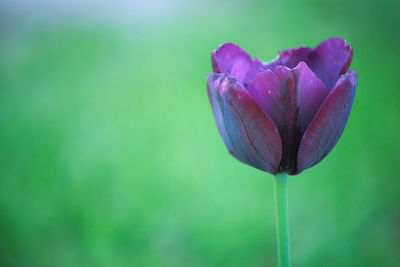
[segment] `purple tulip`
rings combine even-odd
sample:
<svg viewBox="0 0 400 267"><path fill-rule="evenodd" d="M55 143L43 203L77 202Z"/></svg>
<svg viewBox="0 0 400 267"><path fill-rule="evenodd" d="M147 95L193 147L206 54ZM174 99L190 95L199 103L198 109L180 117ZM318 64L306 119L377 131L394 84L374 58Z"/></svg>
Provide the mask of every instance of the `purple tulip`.
<svg viewBox="0 0 400 267"><path fill-rule="evenodd" d="M349 116L355 94L357 82L357 75L355 71L348 71L352 58L352 47L341 38L331 38L324 41L314 49L307 47L294 48L280 51L278 58L266 64L256 58L252 59L249 54L233 43L225 43L211 53L213 72L209 74L207 80L208 94L219 131L230 153L242 162L273 174L282 173L297 174L321 161L332 149L340 138Z"/></svg>

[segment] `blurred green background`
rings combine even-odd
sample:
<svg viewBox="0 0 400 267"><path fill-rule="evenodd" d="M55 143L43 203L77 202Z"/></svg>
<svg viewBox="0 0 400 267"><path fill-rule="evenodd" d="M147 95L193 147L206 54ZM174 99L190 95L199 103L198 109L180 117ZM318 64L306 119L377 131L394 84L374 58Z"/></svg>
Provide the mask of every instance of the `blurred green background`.
<svg viewBox="0 0 400 267"><path fill-rule="evenodd" d="M293 266L398 266L400 259L400 181L398 171L400 164L400 87L398 69L400 58L399 5L394 1L205 1L161 0L125 2L94 1L4 0L0 7L0 266L277 266L273 182L272 176L240 163L229 155L217 131L206 92L206 76L211 71L210 52L223 42L232 41L266 62L276 56L278 50L303 45L315 46L325 38L338 35L350 42L355 50L351 68L358 72L359 80L356 97L348 125L339 143L329 156L317 166L289 179L290 224Z"/></svg>

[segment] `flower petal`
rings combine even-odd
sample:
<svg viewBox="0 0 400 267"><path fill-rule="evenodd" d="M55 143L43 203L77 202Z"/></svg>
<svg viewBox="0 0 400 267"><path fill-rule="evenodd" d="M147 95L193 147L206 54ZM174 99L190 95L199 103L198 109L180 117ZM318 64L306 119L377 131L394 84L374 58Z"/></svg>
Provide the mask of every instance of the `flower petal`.
<svg viewBox="0 0 400 267"><path fill-rule="evenodd" d="M250 67L243 82L243 85L247 88L248 86L252 81L256 75L265 70L265 67L262 61L261 62L258 58L254 58Z"/></svg>
<svg viewBox="0 0 400 267"><path fill-rule="evenodd" d="M304 62L300 62L297 67L292 70L295 75L296 101L298 109L297 120L297 126L299 130L301 136L304 133L317 111L329 93L329 91L326 87L318 78L312 71Z"/></svg>
<svg viewBox="0 0 400 267"><path fill-rule="evenodd" d="M296 169L297 162L296 158L299 144L302 136L318 109L330 92L308 67L304 62L300 62L297 67L292 70L284 66L279 66L275 68L275 72L268 70L258 74L248 88L250 94L261 107L266 114L272 119L279 131L283 144L283 156L280 168L283 171L291 171Z"/></svg>
<svg viewBox="0 0 400 267"><path fill-rule="evenodd" d="M293 48L291 49L287 49L279 51L279 55L278 58L264 64L264 68L273 71L277 66L281 65L285 66L289 68L293 68L298 65L298 63L302 61L306 61L308 54L313 51L312 50L311 48L302 46L304 47Z"/></svg>
<svg viewBox="0 0 400 267"><path fill-rule="evenodd" d="M248 91L253 98L260 106L267 115L273 120L275 124L278 129L282 128L284 119L283 116L285 115L284 108L282 101L278 101L281 99L281 83L277 76L270 70L265 71L260 73L254 78L252 82L248 88Z"/></svg>
<svg viewBox="0 0 400 267"><path fill-rule="evenodd" d="M323 103L304 134L301 141L298 153L297 161L298 161L296 174L297 174L321 161L333 148L342 134L348 119L351 109L355 94L357 81L357 75L355 71L350 71L341 77Z"/></svg>
<svg viewBox="0 0 400 267"><path fill-rule="evenodd" d="M283 130L288 119L288 116L296 117L296 119L289 119L289 121L297 121L297 125L302 136L318 109L329 93L329 91L325 86L304 62L300 62L292 71L284 66L280 66L275 69L275 73L269 70L259 73L250 85L248 90L251 95L262 108L265 113L267 113L274 122L278 129ZM297 108L292 109L293 114L289 113L288 106L292 102L296 103ZM289 91L291 87L294 87L293 93Z"/></svg>
<svg viewBox="0 0 400 267"><path fill-rule="evenodd" d="M329 38L317 46L308 56L307 63L314 72L324 83L328 89L332 89L340 75L346 73L350 65L352 58L353 51L351 45L344 40L340 38Z"/></svg>
<svg viewBox="0 0 400 267"><path fill-rule="evenodd" d="M279 53L280 55L281 65L287 66L289 68L293 68L297 66L301 61L306 61L309 54L309 53L313 51L314 50L309 47L303 47L281 50Z"/></svg>
<svg viewBox="0 0 400 267"><path fill-rule="evenodd" d="M268 117L245 89L231 76L224 74L220 74L210 73L207 79L208 94L219 131L230 153L242 162L276 175L281 158L282 150L282 145L280 136L272 120Z"/></svg>
<svg viewBox="0 0 400 267"><path fill-rule="evenodd" d="M295 97L294 78L291 70L284 66L277 66L274 72L267 70L257 75L249 86L248 90L251 95L261 107L266 114L270 117L275 124L280 134L282 141L282 159L280 165L279 171L286 171L294 169L296 165L297 148L300 141L301 136L296 134L296 125L297 107Z"/></svg>
<svg viewBox="0 0 400 267"><path fill-rule="evenodd" d="M263 64L260 60L256 59L252 60L249 54L245 51L235 44L231 43L225 43L211 53L213 69L215 73L228 73L233 76L246 87L254 77L257 73L262 71L265 69Z"/></svg>

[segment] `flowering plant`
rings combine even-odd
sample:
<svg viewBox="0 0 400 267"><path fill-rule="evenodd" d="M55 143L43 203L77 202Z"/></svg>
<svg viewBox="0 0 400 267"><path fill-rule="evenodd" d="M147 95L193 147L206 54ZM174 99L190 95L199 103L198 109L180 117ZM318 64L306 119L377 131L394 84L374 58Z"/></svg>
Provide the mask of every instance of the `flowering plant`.
<svg viewBox="0 0 400 267"><path fill-rule="evenodd" d="M233 43L225 43L211 53L213 72L208 75L207 86L209 97L219 132L229 152L240 161L256 168L276 175L275 182L278 216L278 237L280 261L282 266L289 266L289 240L287 220L287 174L296 175L320 162L335 146L343 132L349 116L356 91L357 75L355 71L348 71L353 56L352 47L341 38L331 38L324 41L315 48L301 47L279 51L278 59L265 63L256 58L252 59L249 54Z"/></svg>

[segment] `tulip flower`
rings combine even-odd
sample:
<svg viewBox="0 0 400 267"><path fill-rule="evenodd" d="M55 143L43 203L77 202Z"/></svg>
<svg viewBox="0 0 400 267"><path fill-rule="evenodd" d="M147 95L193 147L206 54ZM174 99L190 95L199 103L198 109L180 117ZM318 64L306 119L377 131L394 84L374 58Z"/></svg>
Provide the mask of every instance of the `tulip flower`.
<svg viewBox="0 0 400 267"><path fill-rule="evenodd" d="M282 206L278 213L283 210L283 214L278 214L278 219L287 220L287 197L286 174L296 175L320 162L334 147L342 134L348 119L356 91L357 75L355 71L348 70L352 59L352 46L340 38L331 38L324 41L315 48L304 47L282 50L276 60L265 63L256 58L252 59L249 54L233 43L225 43L211 53L213 72L208 75L207 86L210 101L219 132L229 152L240 161L256 168L276 175L277 202L281 202ZM290 260L280 258L281 264L286 265L281 262ZM287 240L281 240L281 245L289 240L287 236Z"/></svg>

